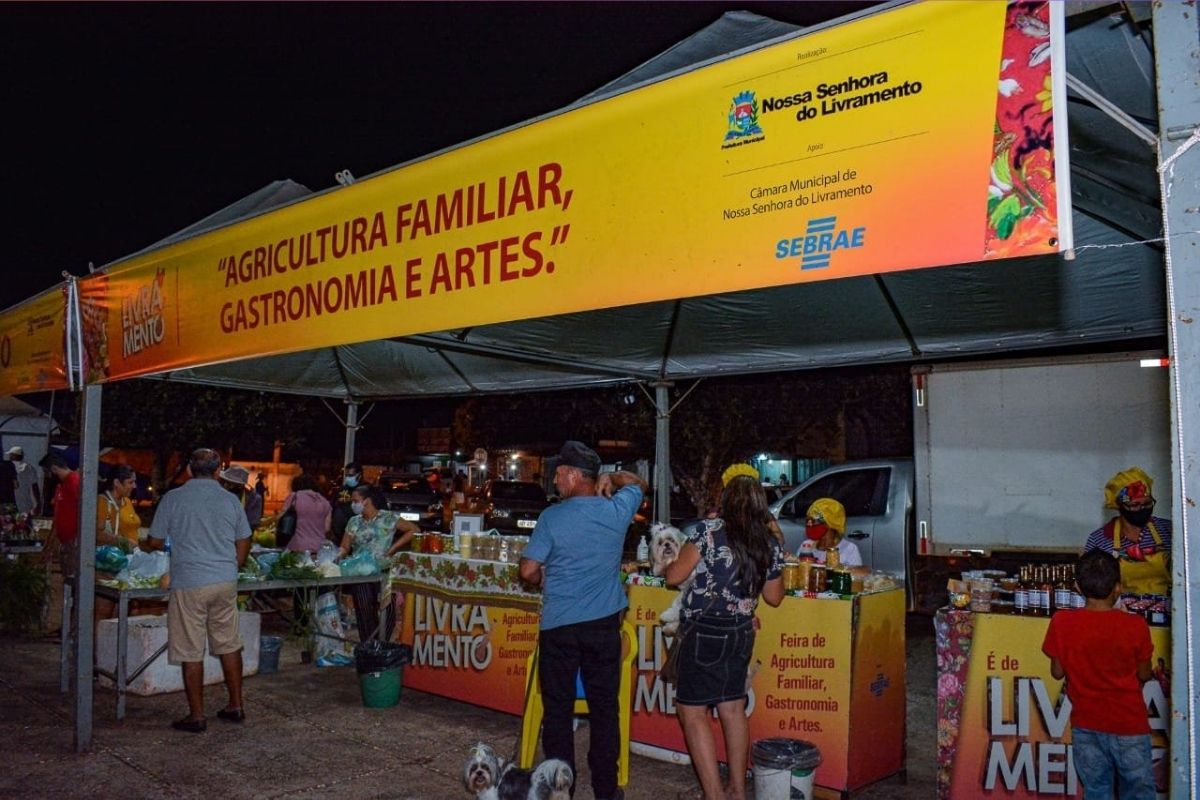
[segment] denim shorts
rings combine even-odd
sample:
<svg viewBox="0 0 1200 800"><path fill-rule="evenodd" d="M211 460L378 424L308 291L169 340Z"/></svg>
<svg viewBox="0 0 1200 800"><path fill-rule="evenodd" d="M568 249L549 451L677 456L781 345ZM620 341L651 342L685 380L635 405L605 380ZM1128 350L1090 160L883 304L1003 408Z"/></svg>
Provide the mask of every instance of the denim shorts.
<svg viewBox="0 0 1200 800"><path fill-rule="evenodd" d="M745 697L748 665L752 654L755 636L752 617L704 616L694 623L684 622L680 633L686 632L687 637L679 654L679 669L675 700L680 705L711 706Z"/></svg>
<svg viewBox="0 0 1200 800"><path fill-rule="evenodd" d="M1074 768L1084 788L1083 800L1111 800L1115 788L1120 800L1154 800L1157 796L1151 756L1151 739L1149 735L1119 735L1074 727L1072 734Z"/></svg>

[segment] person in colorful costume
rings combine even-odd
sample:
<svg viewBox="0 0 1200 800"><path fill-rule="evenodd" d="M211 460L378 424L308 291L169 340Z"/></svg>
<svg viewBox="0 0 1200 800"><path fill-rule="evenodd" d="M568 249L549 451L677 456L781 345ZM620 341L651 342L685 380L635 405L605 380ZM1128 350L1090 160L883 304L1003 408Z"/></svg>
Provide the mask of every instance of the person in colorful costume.
<svg viewBox="0 0 1200 800"><path fill-rule="evenodd" d="M1156 500L1152 492L1153 480L1140 468L1135 466L1114 475L1104 487L1106 508L1116 509L1119 514L1088 536L1083 552L1105 550L1120 561L1120 582L1127 593L1165 595L1170 593L1171 585L1170 565L1172 525L1170 520L1152 515Z"/></svg>

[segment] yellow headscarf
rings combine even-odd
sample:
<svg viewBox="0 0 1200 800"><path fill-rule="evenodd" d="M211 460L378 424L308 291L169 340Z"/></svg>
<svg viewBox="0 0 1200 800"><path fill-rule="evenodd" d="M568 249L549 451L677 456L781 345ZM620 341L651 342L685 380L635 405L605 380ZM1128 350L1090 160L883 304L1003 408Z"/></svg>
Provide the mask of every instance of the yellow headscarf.
<svg viewBox="0 0 1200 800"><path fill-rule="evenodd" d="M805 516L822 518L830 528L840 534L844 533L846 525L846 514L843 504L831 498L821 498L811 503Z"/></svg>
<svg viewBox="0 0 1200 800"><path fill-rule="evenodd" d="M760 476L758 471L746 463L735 463L726 468L721 477L722 485L727 486L733 478L744 475L752 478L757 481Z"/></svg>
<svg viewBox="0 0 1200 800"><path fill-rule="evenodd" d="M1145 485L1145 497L1152 497L1153 480L1140 467L1134 466L1120 472L1113 476L1104 487L1106 508L1117 508L1117 500L1123 489L1140 482Z"/></svg>

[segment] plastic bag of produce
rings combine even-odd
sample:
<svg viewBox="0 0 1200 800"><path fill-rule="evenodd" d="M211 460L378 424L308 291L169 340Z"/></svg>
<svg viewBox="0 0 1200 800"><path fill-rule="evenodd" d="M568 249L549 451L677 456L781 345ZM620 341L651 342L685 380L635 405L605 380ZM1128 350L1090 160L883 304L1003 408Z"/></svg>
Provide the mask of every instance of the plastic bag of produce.
<svg viewBox="0 0 1200 800"><path fill-rule="evenodd" d="M255 557L258 565L258 570L259 574L265 576L269 574L275 563L279 558L282 553L275 551L265 551L260 553Z"/></svg>
<svg viewBox="0 0 1200 800"><path fill-rule="evenodd" d="M260 569L260 565L253 555L248 555L245 561L239 570L238 577L238 582L251 582L263 580L263 575Z"/></svg>
<svg viewBox="0 0 1200 800"><path fill-rule="evenodd" d="M162 577L169 572L170 559L166 553L161 551L147 552L135 550L128 560L128 564L117 577L119 581L133 588L159 588Z"/></svg>
<svg viewBox="0 0 1200 800"><path fill-rule="evenodd" d="M132 576L157 579L169 571L170 562L169 555L161 551L146 552L138 550L130 557L128 567Z"/></svg>
<svg viewBox="0 0 1200 800"><path fill-rule="evenodd" d="M95 560L95 570L102 572L115 574L120 572L129 564L129 559L118 546L111 545L104 545L96 549Z"/></svg>
<svg viewBox="0 0 1200 800"><path fill-rule="evenodd" d="M315 612L316 627L315 646L315 664L320 667L337 666L347 666L354 663L351 644L340 640L345 638L345 632L342 626L337 594L333 592L327 592L318 597Z"/></svg>
<svg viewBox="0 0 1200 800"><path fill-rule="evenodd" d="M376 574L380 571L379 566L374 557L369 551L364 550L343 560L339 563L343 576L364 576Z"/></svg>
<svg viewBox="0 0 1200 800"><path fill-rule="evenodd" d="M325 564L331 564L335 562L338 551L338 547L329 541L325 541L321 546L316 557L316 562L318 566Z"/></svg>
<svg viewBox="0 0 1200 800"><path fill-rule="evenodd" d="M270 568L269 577L275 580L309 580L319 577L315 566L306 552L288 551L279 555ZM260 558L260 566L263 559Z"/></svg>
<svg viewBox="0 0 1200 800"><path fill-rule="evenodd" d="M341 577L342 573L338 564L331 562L327 562L325 563L318 563L317 568L318 574L323 578Z"/></svg>

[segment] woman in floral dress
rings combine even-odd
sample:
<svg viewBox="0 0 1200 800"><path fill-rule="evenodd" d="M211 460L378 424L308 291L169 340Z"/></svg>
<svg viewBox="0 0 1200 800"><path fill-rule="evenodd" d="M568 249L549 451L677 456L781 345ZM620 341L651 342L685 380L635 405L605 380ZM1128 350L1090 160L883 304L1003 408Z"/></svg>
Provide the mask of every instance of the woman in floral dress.
<svg viewBox="0 0 1200 800"><path fill-rule="evenodd" d="M755 477L740 475L729 481L722 495L721 517L700 521L685 532L690 540L667 570L666 580L669 585L680 585L695 571L694 581L683 599L684 621L678 635L687 637L681 645L675 707L706 800L744 800L749 743L748 721L745 714L747 673L754 642L754 616L760 596L769 604L777 607L785 597L781 579L782 549L769 528L770 515L764 490ZM731 780L726 790L721 787L714 736L708 720L714 706L720 719Z"/></svg>
<svg viewBox="0 0 1200 800"><path fill-rule="evenodd" d="M383 561L408 544L419 527L415 523L402 519L398 513L388 510L382 492L375 486L363 484L354 488L351 497L351 509L354 514L347 523L337 559L367 551L376 557L377 562ZM351 585L350 589L354 600L360 640L364 641L371 637L379 627L379 607L378 584L369 582ZM391 641L394 627L394 615L390 607L385 610L385 619L381 637L385 641Z"/></svg>

